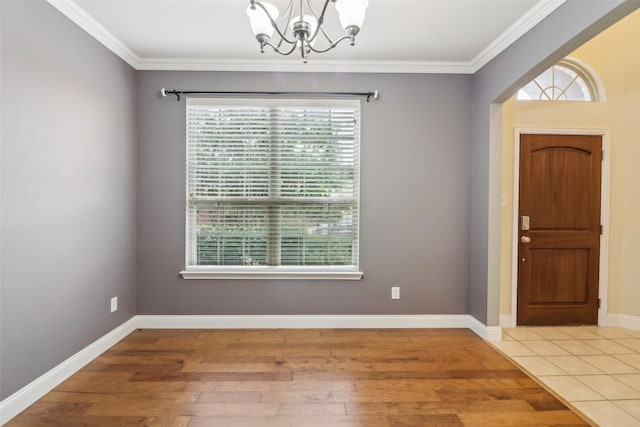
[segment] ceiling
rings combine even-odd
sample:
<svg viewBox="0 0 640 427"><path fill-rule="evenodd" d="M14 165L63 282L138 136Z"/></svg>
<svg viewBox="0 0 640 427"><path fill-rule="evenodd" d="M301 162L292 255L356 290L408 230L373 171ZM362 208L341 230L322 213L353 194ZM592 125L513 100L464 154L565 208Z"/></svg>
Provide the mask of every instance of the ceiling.
<svg viewBox="0 0 640 427"><path fill-rule="evenodd" d="M305 65L297 55L281 56L267 49L262 55L251 30L246 13L249 0L47 0L54 6L136 69L147 70L320 71L474 73L537 23L562 4L566 0L370 0L364 23L353 47L346 43L327 53L313 55ZM334 5L329 5L325 23L328 34L342 35ZM282 11L286 6L287 0L271 0ZM324 1L310 0L319 9Z"/></svg>

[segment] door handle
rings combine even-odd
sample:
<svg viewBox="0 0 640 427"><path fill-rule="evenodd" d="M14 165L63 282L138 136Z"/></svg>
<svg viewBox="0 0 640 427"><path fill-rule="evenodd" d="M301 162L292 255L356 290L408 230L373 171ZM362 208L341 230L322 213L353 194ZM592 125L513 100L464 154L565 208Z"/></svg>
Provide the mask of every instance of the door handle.
<svg viewBox="0 0 640 427"><path fill-rule="evenodd" d="M531 238L528 236L522 236L520 239L522 243L529 243L531 242Z"/></svg>

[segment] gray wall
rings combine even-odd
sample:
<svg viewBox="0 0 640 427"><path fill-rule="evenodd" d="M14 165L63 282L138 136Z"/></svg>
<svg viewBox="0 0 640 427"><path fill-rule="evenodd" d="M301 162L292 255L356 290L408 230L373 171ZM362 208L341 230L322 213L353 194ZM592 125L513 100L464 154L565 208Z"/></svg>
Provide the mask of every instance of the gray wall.
<svg viewBox="0 0 640 427"><path fill-rule="evenodd" d="M487 325L497 325L499 314L499 255L495 251L499 250L501 137L490 139L490 123L492 119L490 112L490 104L503 102L519 88L557 61L606 28L639 7L640 0L569 0L473 76L472 171L470 280L470 314Z"/></svg>
<svg viewBox="0 0 640 427"><path fill-rule="evenodd" d="M470 154L470 75L383 75L361 74L163 72L144 71L140 73L139 90L138 249L138 314L466 314L468 310L468 274ZM161 88L186 90L327 91L380 91L380 100L362 104L361 229L361 267L365 277L360 281L224 281L182 280L177 273L184 268L185 174L185 102L161 98L158 93ZM391 301L390 286L401 286L401 299Z"/></svg>
<svg viewBox="0 0 640 427"><path fill-rule="evenodd" d="M1 0L1 100L2 116L1 139L1 287L0 398L5 398L132 317L136 310L135 210L136 117L135 98L136 76L133 70L59 12L43 1L9 1ZM119 296L119 312L109 314L109 301L112 296Z"/></svg>

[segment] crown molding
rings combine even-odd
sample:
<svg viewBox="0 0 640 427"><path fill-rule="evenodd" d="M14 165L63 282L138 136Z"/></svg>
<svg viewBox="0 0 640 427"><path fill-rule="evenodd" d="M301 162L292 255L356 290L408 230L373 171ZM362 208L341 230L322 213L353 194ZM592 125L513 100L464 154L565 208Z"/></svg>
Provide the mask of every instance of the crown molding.
<svg viewBox="0 0 640 427"><path fill-rule="evenodd" d="M339 61L317 60L305 64L300 61L274 60L230 60L196 59L144 58L139 61L136 70L170 70L193 71L235 71L270 72L334 72L367 73L423 73L446 74L472 74L472 64L465 62L437 62L415 61Z"/></svg>
<svg viewBox="0 0 640 427"><path fill-rule="evenodd" d="M567 1L565 0L539 0L532 8L519 19L510 26L497 38L478 54L471 62L471 74L476 72L493 59L523 35Z"/></svg>
<svg viewBox="0 0 640 427"><path fill-rule="evenodd" d="M300 72L322 72L436 74L473 74L498 55L515 41L566 1L567 0L540 0L524 15L481 52L472 61L444 62L422 61L341 61L318 60L305 64L298 61L276 60L236 60L214 59L141 58L90 15L73 0L46 0L50 4L136 70L215 71Z"/></svg>
<svg viewBox="0 0 640 427"><path fill-rule="evenodd" d="M47 0L47 2L72 21L84 30L132 67L137 70L140 59L134 52L90 15L73 0Z"/></svg>

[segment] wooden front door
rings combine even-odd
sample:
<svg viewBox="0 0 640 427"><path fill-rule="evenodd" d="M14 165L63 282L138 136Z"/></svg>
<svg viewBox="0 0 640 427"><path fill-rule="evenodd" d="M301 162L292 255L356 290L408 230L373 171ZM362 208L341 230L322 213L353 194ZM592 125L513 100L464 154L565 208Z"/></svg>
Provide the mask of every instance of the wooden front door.
<svg viewBox="0 0 640 427"><path fill-rule="evenodd" d="M521 325L597 324L600 235L600 207L601 183L602 137L590 135L561 135L521 134L520 139L520 164L518 258L517 323Z"/></svg>

